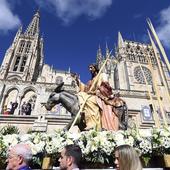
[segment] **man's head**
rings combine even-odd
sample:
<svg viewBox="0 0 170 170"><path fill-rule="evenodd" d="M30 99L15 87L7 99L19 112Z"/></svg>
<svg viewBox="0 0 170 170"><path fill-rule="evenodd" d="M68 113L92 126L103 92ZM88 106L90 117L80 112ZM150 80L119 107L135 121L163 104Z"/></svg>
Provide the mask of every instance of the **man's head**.
<svg viewBox="0 0 170 170"><path fill-rule="evenodd" d="M80 147L76 145L69 145L65 146L61 153L59 160L60 164L60 169L63 170L70 170L74 168L77 168L79 165L81 161L82 157L82 153Z"/></svg>
<svg viewBox="0 0 170 170"><path fill-rule="evenodd" d="M9 151L7 161L7 166L6 170L18 170L20 167L28 165L29 162L32 158L32 154L31 150L29 146L25 144L20 144L22 143L18 144L12 147Z"/></svg>
<svg viewBox="0 0 170 170"><path fill-rule="evenodd" d="M98 66L95 64L91 64L88 66L90 71L92 75L92 78L97 75L97 74L99 71Z"/></svg>

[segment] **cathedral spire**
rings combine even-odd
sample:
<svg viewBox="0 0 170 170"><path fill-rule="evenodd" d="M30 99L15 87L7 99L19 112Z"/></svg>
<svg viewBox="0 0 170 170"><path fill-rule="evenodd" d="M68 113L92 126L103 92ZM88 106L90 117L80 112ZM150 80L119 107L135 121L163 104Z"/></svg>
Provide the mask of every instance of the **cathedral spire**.
<svg viewBox="0 0 170 170"><path fill-rule="evenodd" d="M20 26L16 34L16 35L20 35L22 32L22 26Z"/></svg>
<svg viewBox="0 0 170 170"><path fill-rule="evenodd" d="M123 48L124 46L124 42L122 36L120 32L118 32L118 48Z"/></svg>
<svg viewBox="0 0 170 170"><path fill-rule="evenodd" d="M19 38L20 34L21 36L22 30L22 26L20 26L14 38L14 42L13 40L14 44L15 44Z"/></svg>
<svg viewBox="0 0 170 170"><path fill-rule="evenodd" d="M102 53L101 48L99 43L99 47L97 51L97 55L96 60L97 60L97 64L100 64L102 60Z"/></svg>
<svg viewBox="0 0 170 170"><path fill-rule="evenodd" d="M38 10L33 17L33 18L28 27L26 30L25 34L28 35L35 36L33 35L38 35L39 33L39 27L40 17L39 10Z"/></svg>
<svg viewBox="0 0 170 170"><path fill-rule="evenodd" d="M107 42L106 43L106 58L109 57L109 52L110 54Z"/></svg>

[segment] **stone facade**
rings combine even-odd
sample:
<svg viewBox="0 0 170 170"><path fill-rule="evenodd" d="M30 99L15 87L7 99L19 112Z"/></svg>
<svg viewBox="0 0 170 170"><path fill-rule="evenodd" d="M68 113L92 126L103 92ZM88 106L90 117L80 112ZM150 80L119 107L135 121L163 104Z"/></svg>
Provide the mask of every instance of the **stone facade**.
<svg viewBox="0 0 170 170"><path fill-rule="evenodd" d="M46 102L50 94L58 83L64 81L66 89L76 91L75 83L69 71L62 71L53 69L50 65L44 64L43 43L43 39L40 35L40 30L39 28L40 16L38 11L33 17L25 32L24 33L20 27L12 43L5 55L0 70L0 113L1 111L0 120L1 125L10 124L18 126L24 134L29 129L52 132L56 128L60 128L66 125L71 118L70 114L60 105L58 105L50 112L45 109L42 104ZM164 63L161 61L159 52L157 52L163 73L163 78L158 67L157 61L151 45L134 42L123 39L120 33L118 35L118 45L114 55L110 55L110 51L106 45L106 52L103 56L100 46L97 52L97 63L100 67L107 57L110 57L104 69L104 70L108 75L110 83L112 86L115 93L119 92L120 96L126 101L129 112L129 125L143 128L147 128L154 125L153 111L158 112L155 114L161 114L160 103L163 109L169 124L170 118L169 92L170 86L170 79L168 71ZM158 101L155 88L152 82L156 82L161 100ZM29 102L30 112L24 113L23 109ZM12 114L8 115L8 111L13 106L17 105ZM148 57L152 60L153 71L149 64ZM151 100L147 90L149 90L153 99ZM166 87L168 87L168 93L166 88Z"/></svg>
<svg viewBox="0 0 170 170"><path fill-rule="evenodd" d="M0 110L1 114L0 121L2 126L7 123L20 126L19 125L28 120L28 123L25 123L25 129L31 128L38 116L42 115L46 115L48 121L48 117L52 117L56 122L60 121L60 114L62 119L66 117L70 120L70 115L61 105L57 105L52 111L48 112L46 110L41 104L46 102L48 98L50 93L53 91L57 84L61 83L63 80L65 83L65 88L74 90L73 83L73 79L69 71L64 71L56 70L44 63L43 43L43 39L40 35L39 25L40 19L39 11L33 17L25 32L22 31L22 28L19 29L11 45L7 51L4 57L0 70ZM13 111L12 115L6 115L15 103L17 103L17 107ZM28 102L31 111L24 113L24 106L28 106ZM64 126L68 120L67 120L62 124L58 124ZM4 116L8 116L5 122Z"/></svg>
<svg viewBox="0 0 170 170"><path fill-rule="evenodd" d="M150 127L154 125L153 111L158 115L160 120L160 124L164 123L163 122L163 118L160 107L162 107L168 124L170 121L170 77L166 66L161 59L157 48L158 62L157 61L153 49L151 45L127 40L123 40L122 35L118 32L118 45L116 49L115 56L109 55L109 50L106 46L106 55L104 56L109 56L110 59L106 65L105 70L108 74L110 78L110 83L115 91L115 93L119 92L121 97L126 101L128 107L129 115L129 124L142 128L146 128ZM101 65L104 61L106 57L102 58L102 53L100 47L97 54L97 62ZM157 66L160 61L161 69ZM161 98L158 101L158 95ZM148 64L150 60L152 64ZM161 71L163 72L163 76L161 75Z"/></svg>

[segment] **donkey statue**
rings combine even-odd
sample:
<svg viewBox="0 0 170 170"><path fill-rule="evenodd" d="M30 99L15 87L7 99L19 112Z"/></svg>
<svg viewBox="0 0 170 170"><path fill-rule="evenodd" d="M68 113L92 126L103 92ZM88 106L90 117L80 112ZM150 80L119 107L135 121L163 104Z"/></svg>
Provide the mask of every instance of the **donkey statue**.
<svg viewBox="0 0 170 170"><path fill-rule="evenodd" d="M72 119L67 125L66 124L65 130L69 130L76 116L80 109L80 102L78 97L77 94L75 94L69 91L67 91L63 88L64 82L57 86L57 87L50 95L47 101L44 105L47 110L51 110L55 105L61 103L64 108L71 113ZM119 122L119 128L124 130L127 129L128 114L127 109L126 103L120 98L116 96L115 95L113 102L114 102L112 110L118 116ZM77 120L76 124L82 132L86 127L86 124L89 123L85 121L86 113L82 112L81 114L80 112L80 116Z"/></svg>

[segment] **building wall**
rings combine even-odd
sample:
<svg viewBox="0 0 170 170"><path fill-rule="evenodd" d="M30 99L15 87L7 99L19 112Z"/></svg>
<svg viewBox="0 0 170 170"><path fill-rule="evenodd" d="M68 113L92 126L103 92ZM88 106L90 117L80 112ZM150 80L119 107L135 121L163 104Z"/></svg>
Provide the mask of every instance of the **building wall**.
<svg viewBox="0 0 170 170"><path fill-rule="evenodd" d="M169 117L170 110L170 106L169 104L170 100L169 96L170 92L170 85L169 87L170 77L168 73L167 74L167 69L164 63L160 60L160 64L163 66L162 69L164 74L164 78L168 86L168 90L167 92L161 76L157 61L155 56L151 45L142 43L129 41L122 38L119 33L119 38L117 50L115 57L117 60L117 66L113 74L109 75L112 76L116 75L118 76L116 84L118 84L114 89L119 92L121 97L126 101L129 111L130 119L134 119L138 127L146 127L144 128L150 127L154 125L153 114L151 111L151 104L155 106L155 110L159 117L160 111L160 107L163 107L164 112L168 123L170 123L170 115ZM142 73L141 67L145 76L148 81L148 86ZM149 64L149 58L150 58L152 63L152 67ZM150 91L153 102L151 101L150 96L148 90ZM162 99L158 103L158 95ZM157 49L158 58L160 59L160 55ZM147 110L148 114L152 116L147 118ZM162 115L160 121L162 124ZM150 84L151 80L153 82ZM157 88L156 90L155 85ZM152 70L153 66L153 72Z"/></svg>
<svg viewBox="0 0 170 170"><path fill-rule="evenodd" d="M57 84L64 82L65 89L76 92L75 80L74 80L69 71L65 71L57 70L43 62L44 57L43 50L43 39L40 37L38 28L40 27L34 23L39 23L39 14L36 12L30 24L37 27L32 30L32 26L28 26L26 32L23 32L21 28L17 32L11 45L5 54L4 59L0 68L0 122L1 126L8 124L15 125L22 129L22 133L26 132L28 129L32 128L50 132L57 128L62 128L69 122L71 118L70 114L60 105L56 105L51 111L47 111L42 104L46 103L50 94L55 88ZM156 80L157 87L161 98L161 103L165 112L168 122L170 122L170 110L169 99L159 71L151 45L124 40L119 32L118 42L118 46L114 56L109 56L109 50L107 46L106 50L106 54L103 56L100 48L98 51L97 62L100 67L108 56L110 59L105 66L104 70L108 75L110 83L115 93L119 92L121 97L127 103L129 115L129 126L136 126L140 128L147 128L154 125L152 106L154 103L157 114L160 114L160 104L157 99L156 93L152 83L147 84L142 76L141 67L145 69L143 73L147 75L148 82ZM27 56L27 60L22 71L16 70L15 72L13 69L16 63L18 54L22 57ZM169 91L170 87L170 79L169 74L165 65L162 61L160 61L162 66L165 80ZM25 102L31 104L31 111L30 115L23 115L21 109L24 103ZM13 102L18 104L12 115L7 115L7 111ZM19 50L22 48L21 41L28 42L28 39L31 43L28 52L26 44L21 51ZM147 60L148 55L151 58L153 67L153 75L151 74L151 70ZM151 92L153 103L151 102L148 90ZM36 29L36 32L31 32ZM160 118L162 122L161 115Z"/></svg>
<svg viewBox="0 0 170 170"><path fill-rule="evenodd" d="M34 127L42 129L49 131L54 129L57 127L63 127L71 118L70 113L64 108L60 105L55 106L51 111L47 111L42 104L47 102L49 96L56 87L56 86L62 82L64 82L64 87L69 90L76 91L75 86L74 80L69 71L63 71L57 70L50 66L44 63L43 44L43 39L40 35L39 25L40 25L39 21L40 17L38 10L33 17L25 32L20 27L15 36L13 41L10 46L7 50L4 57L0 70L0 111L2 119L0 120L1 126L10 123L8 124L16 125L24 131ZM25 107L29 105L30 111L26 113L23 111ZM9 115L9 110L12 110L12 105L16 107L13 112ZM41 116L45 116L47 120L39 119ZM66 120L66 121L62 119L64 114ZM54 119L54 121L50 120Z"/></svg>

